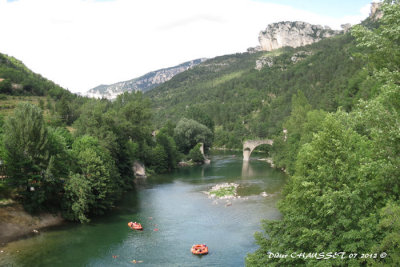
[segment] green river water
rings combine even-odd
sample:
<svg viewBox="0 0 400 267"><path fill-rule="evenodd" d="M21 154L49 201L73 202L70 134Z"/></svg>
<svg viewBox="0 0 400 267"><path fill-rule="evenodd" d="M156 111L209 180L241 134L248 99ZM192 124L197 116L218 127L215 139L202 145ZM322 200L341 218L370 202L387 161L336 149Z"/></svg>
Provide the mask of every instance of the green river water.
<svg viewBox="0 0 400 267"><path fill-rule="evenodd" d="M241 154L224 153L220 153L212 156L210 165L191 167L180 169L170 174L150 177L136 182L136 189L126 195L117 208L105 216L93 219L90 224L84 225L69 223L53 228L44 230L38 235L10 243L0 249L0 266L178 266L244 266L246 254L257 249L253 234L261 229L261 219L280 219L280 214L276 207L276 203L281 196L281 190L287 178L284 174L269 167L266 162L258 161L255 154L248 164L243 164ZM227 200L209 199L205 192L218 183L233 182L239 184L238 191L239 198L231 200L232 205L227 205ZM193 244L208 244L210 254L203 256L192 255L190 249ZM130 221L141 222L144 231L133 231L126 225ZM261 192L266 192L268 196L261 196Z"/></svg>

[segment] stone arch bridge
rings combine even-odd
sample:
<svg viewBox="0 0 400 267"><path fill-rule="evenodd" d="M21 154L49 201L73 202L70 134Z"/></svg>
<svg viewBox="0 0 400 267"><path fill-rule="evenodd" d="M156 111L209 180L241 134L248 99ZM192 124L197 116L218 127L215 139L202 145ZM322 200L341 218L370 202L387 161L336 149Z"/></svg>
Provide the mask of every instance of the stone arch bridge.
<svg viewBox="0 0 400 267"><path fill-rule="evenodd" d="M254 149L258 146L264 144L273 145L273 140L271 139L266 139L262 140L248 140L243 143L243 161L249 161L250 156Z"/></svg>

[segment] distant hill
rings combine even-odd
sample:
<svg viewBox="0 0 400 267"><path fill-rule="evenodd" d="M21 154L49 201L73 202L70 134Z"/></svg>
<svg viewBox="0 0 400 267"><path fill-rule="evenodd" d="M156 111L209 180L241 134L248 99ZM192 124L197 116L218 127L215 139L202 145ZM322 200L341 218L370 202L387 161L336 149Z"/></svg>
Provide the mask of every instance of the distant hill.
<svg viewBox="0 0 400 267"><path fill-rule="evenodd" d="M96 87L89 90L86 95L90 97L101 98L113 99L124 92L141 91L145 92L169 80L176 75L197 65L207 60L203 58L186 62L176 66L168 68L158 70L150 72L140 77L132 79L127 81L115 83L110 85L100 85Z"/></svg>
<svg viewBox="0 0 400 267"><path fill-rule="evenodd" d="M85 97L81 97L63 88L52 81L45 78L29 69L19 60L13 57L0 53L0 119L2 116L6 117L12 114L19 103L23 102L27 102L38 105L44 112L48 124L55 126L59 126L64 123L69 125L80 116L80 107L90 99Z"/></svg>
<svg viewBox="0 0 400 267"><path fill-rule="evenodd" d="M71 94L68 90L64 89L53 82L30 70L19 60L13 57L0 53L0 93L8 95L40 96L51 94L54 97L59 97L65 94Z"/></svg>

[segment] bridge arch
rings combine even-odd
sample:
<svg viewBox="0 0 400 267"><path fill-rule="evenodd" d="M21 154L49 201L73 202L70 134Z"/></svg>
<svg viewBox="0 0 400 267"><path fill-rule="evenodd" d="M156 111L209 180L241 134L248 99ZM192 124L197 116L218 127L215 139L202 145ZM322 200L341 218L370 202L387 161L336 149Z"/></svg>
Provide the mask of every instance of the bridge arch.
<svg viewBox="0 0 400 267"><path fill-rule="evenodd" d="M249 161L250 156L254 149L258 146L264 144L273 145L273 140L271 139L267 139L263 140L248 140L243 143L243 161Z"/></svg>

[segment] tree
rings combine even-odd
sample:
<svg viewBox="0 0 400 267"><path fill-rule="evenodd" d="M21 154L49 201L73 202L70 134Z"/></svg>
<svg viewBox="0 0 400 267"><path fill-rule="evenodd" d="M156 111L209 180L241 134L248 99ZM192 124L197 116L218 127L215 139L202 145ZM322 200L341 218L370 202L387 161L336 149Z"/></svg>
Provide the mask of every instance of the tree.
<svg viewBox="0 0 400 267"><path fill-rule="evenodd" d="M66 124L71 124L73 120L72 121L73 117L72 111L69 104L67 99L66 96L62 96L60 100L57 102L56 103L55 108L57 112L58 112L62 119Z"/></svg>
<svg viewBox="0 0 400 267"><path fill-rule="evenodd" d="M0 115L0 176L4 176L6 175L5 170L5 165L4 158L5 160L6 151L4 145L4 136L3 134L4 120L2 115Z"/></svg>
<svg viewBox="0 0 400 267"><path fill-rule="evenodd" d="M43 110L44 110L44 102L42 98L39 99L39 103L38 103L40 108Z"/></svg>
<svg viewBox="0 0 400 267"><path fill-rule="evenodd" d="M70 158L64 137L61 135L59 130L47 127L44 122L41 109L34 105L26 103L20 103L14 112L14 115L9 117L6 123L4 135L5 157L7 168L7 172L11 186L17 188L24 204L26 209L30 211L39 210L43 208L50 209L55 209L59 208L60 202L59 195L62 191L62 180L68 176L70 165Z"/></svg>
<svg viewBox="0 0 400 267"><path fill-rule="evenodd" d="M186 112L185 118L192 119L206 126L207 127L214 133L214 122L203 110L198 107L194 106L191 106Z"/></svg>
<svg viewBox="0 0 400 267"><path fill-rule="evenodd" d="M0 81L0 93L3 94L11 94L12 92L12 86L11 82L7 79L6 79L2 81Z"/></svg>
<svg viewBox="0 0 400 267"><path fill-rule="evenodd" d="M169 171L168 156L164 148L161 144L157 144L155 148L152 149L152 158L151 165L156 173L163 173Z"/></svg>
<svg viewBox="0 0 400 267"><path fill-rule="evenodd" d="M290 174L294 174L295 170L295 163L297 159L299 151L302 145L311 141L313 134L317 132L321 129L322 122L326 116L326 112L319 110L312 110L311 107L303 93L300 90L297 94L292 96L292 108L291 115L286 120L283 125L287 133L282 133L274 139L273 153L272 153L275 163L278 167L285 168Z"/></svg>
<svg viewBox="0 0 400 267"><path fill-rule="evenodd" d="M83 175L77 174L71 174L65 186L64 205L65 206L64 217L70 220L79 221L83 223L89 222L88 214L90 213L90 209L95 203L95 197L93 194L91 185L90 181L86 179Z"/></svg>
<svg viewBox="0 0 400 267"><path fill-rule="evenodd" d="M282 162L277 162L278 166L283 167L290 173L294 173L294 165L300 146L300 140L303 132L302 129L304 123L306 122L307 112L311 110L311 105L309 104L307 99L301 91L298 91L297 94L292 96L292 109L291 114L285 122L283 126L287 131L287 138L286 143L283 143L283 149L278 152L279 153L284 152L284 156ZM282 139L282 136L278 137Z"/></svg>
<svg viewBox="0 0 400 267"><path fill-rule="evenodd" d="M126 92L123 94L118 96L113 106L114 109L117 110L117 114L122 121L125 134L127 134L128 138L138 143L143 143L144 141L148 141L151 137L151 116L150 103L148 98L145 98L141 92L136 92L132 93Z"/></svg>
<svg viewBox="0 0 400 267"><path fill-rule="evenodd" d="M41 172L46 170L49 160L49 154L47 148L47 137L48 133L43 118L41 109L34 105L26 103L20 103L14 111L14 115L10 116L6 122L4 132L4 143L6 151L5 159L7 166L7 174L9 177L10 184L14 187L18 188L23 200L27 205L32 206L32 209L37 209L45 200L40 185L42 178Z"/></svg>
<svg viewBox="0 0 400 267"><path fill-rule="evenodd" d="M167 170L171 170L175 168L176 168L178 160L179 155L175 141L168 133L171 131L167 128L162 128L158 134L156 136L156 140L157 144L162 146L166 154L167 168Z"/></svg>
<svg viewBox="0 0 400 267"><path fill-rule="evenodd" d="M188 156L189 156L189 158L193 160L193 162L199 163L203 163L204 161L204 157L200 150L201 146L201 144L197 144L196 146L191 149Z"/></svg>
<svg viewBox="0 0 400 267"><path fill-rule="evenodd" d="M99 141L95 138L86 135L76 139L72 147L72 152L77 162L77 168L73 171L81 176L72 176L75 180L69 183L72 187L70 189L70 195L66 195L68 203L68 198L80 202L86 202L86 200L79 199L79 196L87 199L93 199L93 201L87 202L88 208L79 211L89 211L84 215L87 217L93 214L104 214L105 211L112 207L116 199L118 199L121 193L118 183L120 177L116 167L115 163L108 150L99 145ZM74 191L74 187L72 185L79 180L83 180L82 176L87 182L84 194ZM74 202L69 202L69 206L70 210L66 213L71 215L71 210L74 205ZM88 188L90 188L90 196L87 195ZM72 195L76 197L71 197Z"/></svg>
<svg viewBox="0 0 400 267"><path fill-rule="evenodd" d="M322 261L296 259L274 259L268 256L268 251L289 253L297 251L337 251L365 253L377 253L377 259L361 259L332 260L328 264L337 265L365 265L380 266L384 265L397 266L399 262L399 208L400 190L399 186L400 142L400 97L398 53L399 39L400 1L385 1L382 7L384 14L376 31L359 26L353 28L353 34L364 51L372 72L371 77L379 82L366 90L376 90L375 98L368 100L362 100L349 114L340 110L327 116L320 132L314 135L312 141L301 148L296 164L296 172L284 190L285 197L279 205L283 217L282 221L264 221L264 234L258 233L255 238L260 246L259 250L247 258L248 263L254 265L268 264L271 266L300 264L314 266L324 266ZM388 253L386 258L379 256L383 252Z"/></svg>
<svg viewBox="0 0 400 267"><path fill-rule="evenodd" d="M369 29L363 25L358 25L352 28L351 33L357 40L357 46L361 48L364 55L373 68L383 69L385 68L392 72L393 71L399 71L400 67L398 63L400 59L400 29L396 26L400 24L400 0L385 0L383 4L380 8L384 15L379 21L379 25L378 29Z"/></svg>
<svg viewBox="0 0 400 267"><path fill-rule="evenodd" d="M197 143L204 143L205 148L209 148L211 146L212 138L212 134L211 130L206 127L206 126L195 121L190 119L183 118L178 122L174 132L174 138L178 146L179 150L185 153L188 153L190 149L194 147Z"/></svg>
<svg viewBox="0 0 400 267"><path fill-rule="evenodd" d="M81 116L75 121L74 126L77 129L76 136L90 135L96 137L101 145L110 151L111 155L114 160L121 178L120 183L122 188L130 188L132 185L132 164L135 159L139 159L145 162L146 153L151 154L151 148L144 147L148 144L152 144L151 131L151 116L148 99L144 98L141 93L127 93L120 95L113 103L105 99L99 101L92 100L83 105L81 109ZM135 144L134 152L132 149L132 144Z"/></svg>
<svg viewBox="0 0 400 267"><path fill-rule="evenodd" d="M379 211L380 219L379 223L377 225L381 241L377 243L373 246L372 251L386 252L387 257L381 257L381 259L377 260L370 259L368 263L373 266L399 266L400 264L400 204L395 202L389 201L386 206Z"/></svg>
<svg viewBox="0 0 400 267"><path fill-rule="evenodd" d="M51 175L58 178L62 177L64 178L68 177L72 162L72 159L70 153L71 144L70 143L72 138L69 133L65 128L57 128L47 127L48 137L47 146L47 150L49 154L51 160L52 158L52 165ZM50 170L48 165L47 169Z"/></svg>
<svg viewBox="0 0 400 267"><path fill-rule="evenodd" d="M255 253L248 257L248 262L258 264L262 263L271 266L304 264L315 266L322 263L316 259L292 258L280 259L268 258L267 250L273 253L284 251L288 254L299 252L334 251L369 253L376 236L376 229L367 226L371 219L369 216L371 209L377 203L374 194L374 175L380 167L374 164L371 155L371 142L345 126L340 121L335 115L328 115L323 124L323 130L316 134L311 142L303 146L299 154L295 174L284 190L285 197L278 206L284 216L281 221L264 222L265 235L257 234L256 239L261 248ZM332 260L329 264L356 264L358 260L348 259L344 260Z"/></svg>

